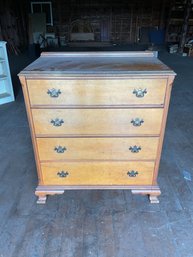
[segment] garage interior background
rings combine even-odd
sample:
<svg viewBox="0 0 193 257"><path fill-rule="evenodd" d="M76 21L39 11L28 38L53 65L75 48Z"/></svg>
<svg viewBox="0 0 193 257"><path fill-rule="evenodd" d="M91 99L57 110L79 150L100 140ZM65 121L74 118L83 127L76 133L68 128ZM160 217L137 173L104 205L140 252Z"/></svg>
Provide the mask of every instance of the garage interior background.
<svg viewBox="0 0 193 257"><path fill-rule="evenodd" d="M123 0L119 1L108 1L110 0L98 1L84 0L80 1L76 0L66 1L59 0L45 1L31 1L25 0L17 1L9 0L4 3L0 2L0 39L8 41L8 46L11 51L17 53L30 44L40 42L42 49L49 45L56 46L86 46L103 47L115 45L132 44L168 44L179 43L179 51L183 51L184 44L193 38L193 4L191 0L183 1L184 0L171 1L167 0L147 1L127 1Z"/></svg>

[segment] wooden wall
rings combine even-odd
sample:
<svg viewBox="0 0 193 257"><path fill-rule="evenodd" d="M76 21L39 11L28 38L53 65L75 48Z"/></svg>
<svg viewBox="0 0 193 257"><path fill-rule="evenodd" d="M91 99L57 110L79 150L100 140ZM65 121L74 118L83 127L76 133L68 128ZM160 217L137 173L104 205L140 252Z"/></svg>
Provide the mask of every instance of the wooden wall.
<svg viewBox="0 0 193 257"><path fill-rule="evenodd" d="M3 40L8 42L8 49L12 52L16 53L17 54L19 53L21 48L26 46L28 42L27 27L27 16L28 4L29 3L24 0L17 1L11 0L8 0L4 1L0 1L0 40Z"/></svg>
<svg viewBox="0 0 193 257"><path fill-rule="evenodd" d="M71 25L73 21L80 20L89 23L93 29L95 41L99 42L124 43L147 43L147 32L149 28L166 28L169 0L129 0L131 1L125 0L96 0L49 0L52 2L53 12L53 18L54 26L47 26L47 32L53 32L60 37L64 36L67 42L70 42ZM0 40L5 40L9 42L8 46L13 51L17 53L21 47L28 44L28 14L30 11L30 0L7 0L5 1L0 1Z"/></svg>
<svg viewBox="0 0 193 257"><path fill-rule="evenodd" d="M69 1L57 0L53 0L54 28L50 28L48 29L53 30L61 36L65 36L68 41L70 40L71 23L77 19L84 20L90 23L93 28L95 35L95 41L109 41L118 43L139 42L140 40L140 30L144 27L149 28L153 27L160 28L164 28L166 25L167 12L165 10L167 9L167 5L164 0L148 1L134 0L127 1L123 0L118 1L114 0L114 1L105 0L101 1L87 0L73 0Z"/></svg>

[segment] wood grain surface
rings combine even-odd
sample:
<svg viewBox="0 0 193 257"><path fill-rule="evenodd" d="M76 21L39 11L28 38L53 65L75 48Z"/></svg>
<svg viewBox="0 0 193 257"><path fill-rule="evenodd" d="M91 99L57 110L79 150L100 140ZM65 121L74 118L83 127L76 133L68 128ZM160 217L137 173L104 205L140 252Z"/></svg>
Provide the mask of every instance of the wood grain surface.
<svg viewBox="0 0 193 257"><path fill-rule="evenodd" d="M54 162L56 163L45 163L41 165L44 185L151 185L153 176L154 162L80 162L68 162L60 163ZM128 171L133 171L131 170L137 171L138 175L135 177L130 177L127 175ZM68 172L67 177L60 177L57 173L62 172Z"/></svg>
<svg viewBox="0 0 193 257"><path fill-rule="evenodd" d="M27 77L44 77L44 75L49 76L55 77L57 75L65 77L70 74L74 76L74 77L78 75L93 74L100 76L101 74L106 76L108 75L112 76L116 75L131 75L138 74L143 76L148 74L151 75L174 75L175 73L168 67L159 60L158 60L153 52L102 52L104 53L96 52L91 52L65 53L59 52L61 53L50 53L43 55L28 66L18 75L24 75Z"/></svg>
<svg viewBox="0 0 193 257"><path fill-rule="evenodd" d="M155 160L156 158L158 143L159 138L157 137L141 138L143 137L132 137L130 138L37 138L37 143L40 161L51 161L74 160ZM132 152L130 148L135 146L140 147L140 151L139 149L138 152ZM59 146L63 148L63 152L58 153L56 148L60 147Z"/></svg>
<svg viewBox="0 0 193 257"><path fill-rule="evenodd" d="M88 79L86 80L28 80L28 89L30 98L30 102L31 106L37 106L41 107L43 105L50 106L112 106L120 106L143 105L163 105L164 103L166 86L166 79L142 79L112 80L103 80L105 79L95 80ZM48 94L48 90L52 89L60 90L61 93L56 97L52 97ZM133 92L140 89L147 90L143 97L137 97Z"/></svg>
<svg viewBox="0 0 193 257"><path fill-rule="evenodd" d="M45 203L47 195L62 194L65 189L113 189L128 188L135 194L149 194L151 203L159 203L158 197L160 190L157 184L157 178L165 127L170 95L170 90L175 74L172 70L156 58L155 52L144 51L146 52L113 52L45 53L26 68L19 74L20 78L24 78L27 83L23 83L23 90L25 95L27 111L30 118L30 124L39 177L38 187L35 193L39 198L37 203ZM128 176L128 170L137 171L136 176ZM133 152L132 148L137 148L138 152Z"/></svg>
<svg viewBox="0 0 193 257"><path fill-rule="evenodd" d="M161 124L163 112L163 109L158 109L54 109L56 110L48 109L32 109L33 118L36 136L52 136L59 135L57 136L68 135L105 135L103 136L112 135L159 135L161 128ZM137 118L142 119L144 122L139 126L133 126L132 120ZM57 127L52 124L51 121L57 119L63 120L62 125Z"/></svg>

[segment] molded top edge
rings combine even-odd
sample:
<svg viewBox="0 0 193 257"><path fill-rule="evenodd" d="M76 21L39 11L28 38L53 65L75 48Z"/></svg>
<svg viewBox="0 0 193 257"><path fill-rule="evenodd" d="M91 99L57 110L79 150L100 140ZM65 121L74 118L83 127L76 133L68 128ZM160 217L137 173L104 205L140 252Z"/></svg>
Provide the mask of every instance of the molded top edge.
<svg viewBox="0 0 193 257"><path fill-rule="evenodd" d="M157 52L148 51L134 52L123 51L121 52L48 52L42 53L40 57L33 62L20 72L19 75L39 77L44 76L56 76L60 77L77 76L77 75L84 76L91 76L93 75L98 77L109 76L116 76L147 75L176 75L171 69L157 58Z"/></svg>
<svg viewBox="0 0 193 257"><path fill-rule="evenodd" d="M41 55L43 57L82 57L157 57L157 51L114 51L112 52L42 52Z"/></svg>

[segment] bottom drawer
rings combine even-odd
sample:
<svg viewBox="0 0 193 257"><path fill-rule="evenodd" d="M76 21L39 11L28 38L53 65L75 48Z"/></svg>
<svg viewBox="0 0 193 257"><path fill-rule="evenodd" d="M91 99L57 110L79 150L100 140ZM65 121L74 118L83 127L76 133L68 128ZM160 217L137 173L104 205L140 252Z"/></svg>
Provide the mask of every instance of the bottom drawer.
<svg viewBox="0 0 193 257"><path fill-rule="evenodd" d="M66 163L60 162L56 163L45 163L41 165L42 170L43 182L44 185L107 185L150 185L152 184L154 168L154 162L64 162Z"/></svg>

